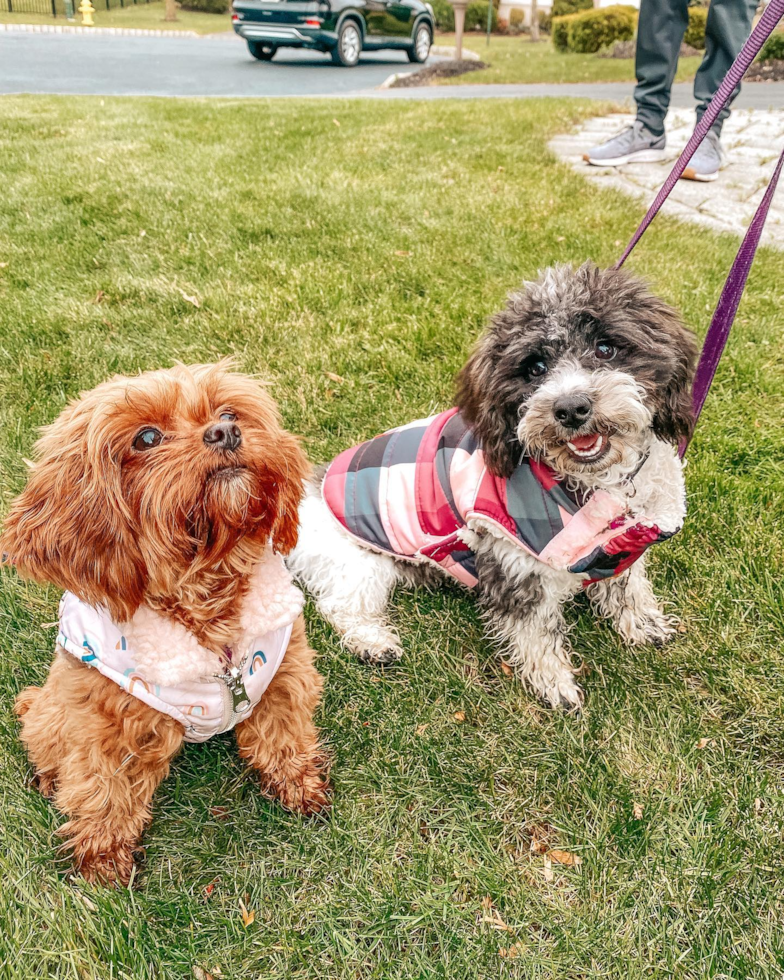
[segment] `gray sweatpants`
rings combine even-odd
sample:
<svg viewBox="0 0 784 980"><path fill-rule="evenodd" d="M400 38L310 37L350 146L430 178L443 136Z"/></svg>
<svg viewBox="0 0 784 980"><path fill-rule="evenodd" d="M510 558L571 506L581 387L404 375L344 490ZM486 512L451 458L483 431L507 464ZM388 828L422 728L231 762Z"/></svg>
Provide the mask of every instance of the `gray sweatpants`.
<svg viewBox="0 0 784 980"><path fill-rule="evenodd" d="M637 118L657 135L663 133L665 116L669 106L671 88L677 67L680 47L688 22L688 0L641 0L636 49L636 70L637 84L634 95L637 106ZM712 0L707 17L705 54L695 77L694 92L699 120L751 31L757 0ZM713 128L718 134L730 110L728 105L720 114ZM740 84L733 93L733 100L740 90Z"/></svg>

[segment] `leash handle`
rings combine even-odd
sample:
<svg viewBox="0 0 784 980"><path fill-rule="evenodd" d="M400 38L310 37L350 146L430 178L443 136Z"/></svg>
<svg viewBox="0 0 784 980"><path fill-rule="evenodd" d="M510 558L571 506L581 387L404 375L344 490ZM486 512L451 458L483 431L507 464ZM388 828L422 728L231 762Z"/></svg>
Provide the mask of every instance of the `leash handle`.
<svg viewBox="0 0 784 980"><path fill-rule="evenodd" d="M784 151L782 151L765 193L748 228L725 283L706 335L693 383L693 403L695 422L700 415L729 335L755 254L784 162ZM687 442L681 446L681 456L686 450Z"/></svg>
<svg viewBox="0 0 784 980"><path fill-rule="evenodd" d="M689 161L731 96L752 62L784 14L784 0L770 0L760 20L750 35L708 106L687 144L616 265L616 269L622 266L662 206L683 173Z"/></svg>

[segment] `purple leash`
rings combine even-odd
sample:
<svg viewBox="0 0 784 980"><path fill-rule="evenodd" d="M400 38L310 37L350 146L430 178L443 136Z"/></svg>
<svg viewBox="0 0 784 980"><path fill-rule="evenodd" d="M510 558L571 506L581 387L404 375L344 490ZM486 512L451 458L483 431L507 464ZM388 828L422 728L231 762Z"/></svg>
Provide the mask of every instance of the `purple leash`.
<svg viewBox="0 0 784 980"><path fill-rule="evenodd" d="M784 161L783 151L763 198L746 233L726 281L706 336L694 380L693 397L695 422L699 417L728 338L755 254ZM683 151L616 265L620 269L662 206L683 173L693 154L708 132L750 65L784 14L784 0L771 0L711 101ZM681 445L680 454L684 454L688 444L688 440Z"/></svg>

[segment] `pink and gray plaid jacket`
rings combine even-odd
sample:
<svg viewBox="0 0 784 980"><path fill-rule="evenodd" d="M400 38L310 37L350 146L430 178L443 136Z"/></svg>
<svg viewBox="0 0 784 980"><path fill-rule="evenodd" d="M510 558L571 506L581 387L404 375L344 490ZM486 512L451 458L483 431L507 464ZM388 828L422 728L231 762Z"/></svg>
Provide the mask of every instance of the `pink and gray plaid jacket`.
<svg viewBox="0 0 784 980"><path fill-rule="evenodd" d="M602 490L584 496L568 491L545 465L525 455L509 479L495 477L486 468L481 447L456 407L440 414L399 427L341 453L330 463L321 490L330 511L346 530L368 547L410 561L436 563L470 588L477 584L474 554L458 535L465 526L492 526L524 550L551 567L583 575L586 583L622 573L651 545L670 536L639 515L632 516L621 501Z"/></svg>

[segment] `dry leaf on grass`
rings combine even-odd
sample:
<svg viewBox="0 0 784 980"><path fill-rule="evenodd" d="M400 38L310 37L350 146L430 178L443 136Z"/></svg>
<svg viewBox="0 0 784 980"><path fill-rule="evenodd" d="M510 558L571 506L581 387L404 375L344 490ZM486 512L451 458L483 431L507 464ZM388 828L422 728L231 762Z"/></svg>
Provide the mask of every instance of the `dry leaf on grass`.
<svg viewBox="0 0 784 980"><path fill-rule="evenodd" d="M212 895L214 891L218 879L216 878L207 885L205 887L203 890L203 894L205 898L209 899Z"/></svg>
<svg viewBox="0 0 784 980"><path fill-rule="evenodd" d="M212 806L209 811L212 817L218 820L225 820L229 819L231 815L229 809L224 806Z"/></svg>
<svg viewBox="0 0 784 980"><path fill-rule="evenodd" d="M531 825L525 829L531 838L530 851L535 854L543 854L548 851L555 838L555 828L547 822L540 823Z"/></svg>
<svg viewBox="0 0 784 980"><path fill-rule="evenodd" d="M547 852L546 858L553 862L565 866L576 867L582 864L582 858L565 850L553 849Z"/></svg>
<svg viewBox="0 0 784 980"><path fill-rule="evenodd" d="M713 738L703 737L696 743L696 748L699 750L703 750L714 742Z"/></svg>
<svg viewBox="0 0 784 980"><path fill-rule="evenodd" d="M500 948L498 951L499 956L503 958L515 959L519 957L523 954L523 946L519 942L507 948Z"/></svg>
<svg viewBox="0 0 784 980"><path fill-rule="evenodd" d="M487 910L492 909L493 905L492 897L488 896L484 896L481 901L481 907Z"/></svg>
<svg viewBox="0 0 784 980"><path fill-rule="evenodd" d="M426 724L420 724L416 729L416 735L421 736L423 735L429 726Z"/></svg>
<svg viewBox="0 0 784 980"><path fill-rule="evenodd" d="M397 256L402 257L407 257L413 254L409 251L401 250L396 250L394 254Z"/></svg>
<svg viewBox="0 0 784 980"><path fill-rule="evenodd" d="M336 127L340 128L341 124L336 118L333 118L332 122Z"/></svg>
<svg viewBox="0 0 784 980"><path fill-rule="evenodd" d="M209 972L202 967L198 965L194 965L192 970L195 980L214 980L214 976Z"/></svg>
<svg viewBox="0 0 784 980"><path fill-rule="evenodd" d="M178 291L183 299L197 308L200 308L200 302L196 296L189 295L185 291L178 287Z"/></svg>
<svg viewBox="0 0 784 980"><path fill-rule="evenodd" d="M93 301L96 304L100 304L105 298L105 292L99 289L96 294Z"/></svg>
<svg viewBox="0 0 784 980"><path fill-rule="evenodd" d="M643 815L644 805L640 803L635 802L633 805L632 815L633 813L633 819L637 820L641 820Z"/></svg>
<svg viewBox="0 0 784 980"><path fill-rule="evenodd" d="M554 875L552 869L552 863L548 855L545 853L544 860L543 871L544 877L546 882L551 883L554 879Z"/></svg>
<svg viewBox="0 0 784 980"><path fill-rule="evenodd" d="M464 711L456 711L453 716L455 721L461 723L465 721L466 715Z"/></svg>
<svg viewBox="0 0 784 980"><path fill-rule="evenodd" d="M501 669L504 675L508 677L513 676L514 672L512 667L507 663L505 661L501 661Z"/></svg>
<svg viewBox="0 0 784 980"><path fill-rule="evenodd" d="M345 378L337 374L330 371L324 371L324 376L336 383L342 384L345 383Z"/></svg>
<svg viewBox="0 0 784 980"><path fill-rule="evenodd" d="M7 268L9 264L8 262L0 262L0 268Z"/></svg>
<svg viewBox="0 0 784 980"><path fill-rule="evenodd" d="M480 921L499 931L514 932L514 929L506 924L500 915L497 910L492 910L491 914L486 914L482 916Z"/></svg>
<svg viewBox="0 0 784 980"><path fill-rule="evenodd" d="M252 910L248 910L244 902L240 899L239 906L242 917L243 925L246 929L255 921L255 912Z"/></svg>

